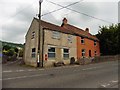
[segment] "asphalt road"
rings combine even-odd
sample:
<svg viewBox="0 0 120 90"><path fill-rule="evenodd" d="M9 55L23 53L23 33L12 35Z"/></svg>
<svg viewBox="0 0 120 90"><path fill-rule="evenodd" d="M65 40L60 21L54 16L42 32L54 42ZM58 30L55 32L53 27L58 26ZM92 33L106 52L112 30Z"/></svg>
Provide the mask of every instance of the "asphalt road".
<svg viewBox="0 0 120 90"><path fill-rule="evenodd" d="M2 88L118 88L118 62L116 61L112 61L110 62L106 62L94 64L79 66L80 65L69 66L59 67L43 69L37 68L27 67L23 67L15 65L3 65L2 77L1 81L2 79Z"/></svg>

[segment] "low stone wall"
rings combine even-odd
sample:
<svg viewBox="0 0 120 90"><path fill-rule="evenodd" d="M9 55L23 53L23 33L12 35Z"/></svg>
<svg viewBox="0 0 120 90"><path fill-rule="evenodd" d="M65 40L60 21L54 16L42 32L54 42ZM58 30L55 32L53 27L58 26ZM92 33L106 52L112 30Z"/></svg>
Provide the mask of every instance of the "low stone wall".
<svg viewBox="0 0 120 90"><path fill-rule="evenodd" d="M76 61L76 64L82 65L86 64L95 63L101 62L112 61L120 60L120 55L116 55L112 56L102 56L96 57L92 58L94 57L88 58L82 58Z"/></svg>
<svg viewBox="0 0 120 90"><path fill-rule="evenodd" d="M94 62L102 62L109 61L113 61L120 60L120 55L116 55L112 56L104 56L96 57L94 58Z"/></svg>

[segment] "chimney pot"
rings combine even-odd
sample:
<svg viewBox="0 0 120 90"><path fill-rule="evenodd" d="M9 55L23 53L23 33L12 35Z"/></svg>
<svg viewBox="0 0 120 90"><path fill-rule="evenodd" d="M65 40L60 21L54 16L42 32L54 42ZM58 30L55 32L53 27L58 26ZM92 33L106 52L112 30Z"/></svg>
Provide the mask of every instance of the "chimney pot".
<svg viewBox="0 0 120 90"><path fill-rule="evenodd" d="M63 24L67 24L67 19L65 17L63 20Z"/></svg>
<svg viewBox="0 0 120 90"><path fill-rule="evenodd" d="M88 34L89 32L89 28L86 28L85 30Z"/></svg>

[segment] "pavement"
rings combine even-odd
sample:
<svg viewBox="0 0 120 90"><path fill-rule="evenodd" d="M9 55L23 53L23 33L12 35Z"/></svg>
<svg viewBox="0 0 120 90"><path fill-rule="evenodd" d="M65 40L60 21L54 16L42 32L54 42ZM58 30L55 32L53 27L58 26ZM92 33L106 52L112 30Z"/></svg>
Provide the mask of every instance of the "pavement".
<svg viewBox="0 0 120 90"><path fill-rule="evenodd" d="M85 65L75 65L59 67L49 68L36 68L23 66L7 64L2 65L2 79L0 79L1 82L2 80L2 88L118 88L118 61L113 61L109 62L105 62L93 64Z"/></svg>

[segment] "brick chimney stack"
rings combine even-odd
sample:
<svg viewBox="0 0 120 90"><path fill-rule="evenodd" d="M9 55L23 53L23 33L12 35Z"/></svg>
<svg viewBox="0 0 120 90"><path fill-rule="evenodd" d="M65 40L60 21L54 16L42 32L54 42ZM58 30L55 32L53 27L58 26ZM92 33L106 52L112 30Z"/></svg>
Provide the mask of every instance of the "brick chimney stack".
<svg viewBox="0 0 120 90"><path fill-rule="evenodd" d="M61 27L62 27L67 24L67 19L65 17L62 21L62 23Z"/></svg>
<svg viewBox="0 0 120 90"><path fill-rule="evenodd" d="M86 28L85 30L88 34L89 32L89 28Z"/></svg>
<svg viewBox="0 0 120 90"><path fill-rule="evenodd" d="M63 24L67 24L67 19L65 17L63 20Z"/></svg>

